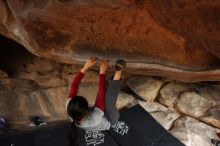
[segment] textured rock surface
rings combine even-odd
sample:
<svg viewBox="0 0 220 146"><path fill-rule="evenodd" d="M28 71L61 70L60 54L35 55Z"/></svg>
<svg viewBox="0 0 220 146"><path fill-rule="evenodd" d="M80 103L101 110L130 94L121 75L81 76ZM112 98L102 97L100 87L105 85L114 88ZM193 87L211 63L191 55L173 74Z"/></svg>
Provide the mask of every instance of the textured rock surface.
<svg viewBox="0 0 220 146"><path fill-rule="evenodd" d="M216 127L220 127L220 95L219 97L220 93L220 86L218 85L211 85L207 84L197 89L197 92L202 96L207 99L211 100L214 104L216 106L214 106L207 111L205 115L201 117L201 120L206 122L207 123L208 123L215 126Z"/></svg>
<svg viewBox="0 0 220 146"><path fill-rule="evenodd" d="M128 66L127 70L137 74L144 74L160 76L165 76L174 79L190 82L204 80L220 80L220 65L219 61L220 55L219 39L220 29L219 20L220 18L219 1L162 1L146 0L142 1L126 0L113 1L113 0L90 1L70 0L66 1L56 0L32 0L26 1L6 0L0 2L0 33L22 44L32 53L41 57L52 58L60 62L69 63L81 64L87 55L97 56L102 58L106 58L113 62L117 58L123 58L128 62Z"/></svg>
<svg viewBox="0 0 220 146"><path fill-rule="evenodd" d="M203 123L193 118L189 117L185 117L178 119L175 123L173 128L171 131L172 134L183 142L185 145L190 146L213 146L210 141L212 139L218 139L216 135L216 133L220 131L220 129L214 128Z"/></svg>
<svg viewBox="0 0 220 146"><path fill-rule="evenodd" d="M174 121L180 117L180 114L178 113L173 109L172 110L160 111L151 113L151 114L164 128L168 130L172 127Z"/></svg>
<svg viewBox="0 0 220 146"><path fill-rule="evenodd" d="M156 102L147 102L139 101L139 103L146 111L151 112L161 111L165 111L168 109L166 107Z"/></svg>
<svg viewBox="0 0 220 146"><path fill-rule="evenodd" d="M173 122L180 117L180 114L174 109L169 108L171 109L169 109L165 107L164 106L159 104L156 102L139 102L141 106L155 118L165 129L169 130L172 126Z"/></svg>
<svg viewBox="0 0 220 146"><path fill-rule="evenodd" d="M216 127L220 128L220 105L217 105L213 107L208 110L207 114L200 118L202 122L203 121L207 123Z"/></svg>
<svg viewBox="0 0 220 146"><path fill-rule="evenodd" d="M5 72L1 70L0 71L0 79L3 79L8 77L8 74Z"/></svg>
<svg viewBox="0 0 220 146"><path fill-rule="evenodd" d="M16 77L19 79L24 80L30 80L34 82L39 86L44 88L48 88L55 87L63 86L67 85L66 81L62 78L61 79L60 71L58 71L62 68L61 64L59 64L54 61L46 59L40 58L34 58L31 62L27 62L23 68L19 73L16 73Z"/></svg>
<svg viewBox="0 0 220 146"><path fill-rule="evenodd" d="M154 78L145 76L134 76L136 77L129 78L126 83L135 93L139 95L144 99L147 101L151 101L149 102L155 101L156 98L158 94L158 92L163 84L163 82Z"/></svg>
<svg viewBox="0 0 220 146"><path fill-rule="evenodd" d="M215 103L205 98L194 92L184 92L180 97L180 98L177 104L177 109L183 113L184 113L191 116L196 117L200 117L206 114L206 113L211 107L215 105Z"/></svg>
<svg viewBox="0 0 220 146"><path fill-rule="evenodd" d="M219 86L217 85L212 85L206 84L201 86L195 85L193 85L195 89L194 88L195 92L185 92L182 94L181 95L179 100L177 100L176 104L176 108L182 113L198 118L199 120L212 125L216 127L220 127L220 102L219 104L220 96L219 98L220 93Z"/></svg>
<svg viewBox="0 0 220 146"><path fill-rule="evenodd" d="M137 105L137 102L134 97L125 93L121 92L118 97L116 104L116 108L120 110L128 108L135 105L136 103Z"/></svg>
<svg viewBox="0 0 220 146"><path fill-rule="evenodd" d="M66 92L68 88L64 87L58 87L56 88L46 89L42 89L34 91L1 91L0 94L1 100L0 105L1 109L0 111L0 115L6 117L10 124L26 124L30 123L29 118L31 116L36 116L36 115L41 117L47 122L62 120L67 119L67 115L65 107L65 103L67 94L67 92Z"/></svg>
<svg viewBox="0 0 220 146"><path fill-rule="evenodd" d="M159 102L164 105L171 107L174 107L176 101L178 101L178 99L181 93L183 93L183 92L188 90L187 85L175 83L169 83L164 86L163 87L160 91Z"/></svg>
<svg viewBox="0 0 220 146"><path fill-rule="evenodd" d="M191 116L197 119L213 126L216 127L220 128L220 94L219 85L217 84L200 83L188 84L178 83L170 82L172 83L168 83L164 86L162 86L158 100L161 104L160 104L156 102L148 102L150 103L144 102L139 102L139 104L143 106L148 112L153 113L157 113L157 111L160 111L158 115L160 115L158 121L162 121L164 120L160 116L166 115L167 107L170 108L174 108L179 112L182 114ZM144 92L146 90L142 88L138 94L141 95L140 93ZM160 122L165 124L164 127L167 127L165 123L167 122ZM165 121L168 118L164 118ZM164 106L160 105L163 104Z"/></svg>

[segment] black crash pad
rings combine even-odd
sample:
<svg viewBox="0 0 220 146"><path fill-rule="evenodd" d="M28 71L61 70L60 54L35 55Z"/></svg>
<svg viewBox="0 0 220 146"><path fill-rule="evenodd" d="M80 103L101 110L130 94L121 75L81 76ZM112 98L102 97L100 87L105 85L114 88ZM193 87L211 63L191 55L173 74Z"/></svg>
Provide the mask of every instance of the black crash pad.
<svg viewBox="0 0 220 146"><path fill-rule="evenodd" d="M67 140L68 134L70 127L70 122L65 122L59 124L43 126L34 130L30 131L25 131L21 132L21 131L10 132L3 134L0 135L0 146L67 146L68 142Z"/></svg>
<svg viewBox="0 0 220 146"><path fill-rule="evenodd" d="M81 146L136 146L185 146L180 141L173 136L165 129L147 112L139 105L137 105L132 107L121 113L121 115L118 123L108 131L92 132L94 131L86 131L81 129L79 133L80 133L78 138L80 145Z"/></svg>
<svg viewBox="0 0 220 146"><path fill-rule="evenodd" d="M106 131L92 132L94 131L86 131L79 129L78 139L79 143L79 146L185 146L179 140L174 137L166 130L147 112L139 105L136 105L122 112L119 121L116 126ZM71 126L69 122L66 123L50 126L43 127L29 132L14 132L0 135L0 146L66 146L68 142L67 143L68 132Z"/></svg>

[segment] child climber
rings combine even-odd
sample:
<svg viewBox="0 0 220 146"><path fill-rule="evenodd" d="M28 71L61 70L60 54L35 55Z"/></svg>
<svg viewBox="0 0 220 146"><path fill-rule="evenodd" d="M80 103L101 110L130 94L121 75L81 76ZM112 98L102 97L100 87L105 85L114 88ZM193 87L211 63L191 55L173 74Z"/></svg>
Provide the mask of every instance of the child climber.
<svg viewBox="0 0 220 146"><path fill-rule="evenodd" d="M93 58L89 58L86 62L84 66L76 75L71 85L67 102L67 111L72 121L72 130L70 138L70 145L76 145L77 128L81 128L85 130L99 131L103 130L107 130L113 125L117 123L120 115L118 111L115 106L118 95L121 88L121 76L122 70L126 65L125 61L121 60L117 60L115 66L116 70L114 75L113 80L109 80L108 79L106 83L105 74L108 66L108 62L104 60L100 62L99 81L99 88L98 93L95 104L93 110L89 110L88 103L85 97L79 96L77 94L79 84L87 70L93 66L97 61Z"/></svg>

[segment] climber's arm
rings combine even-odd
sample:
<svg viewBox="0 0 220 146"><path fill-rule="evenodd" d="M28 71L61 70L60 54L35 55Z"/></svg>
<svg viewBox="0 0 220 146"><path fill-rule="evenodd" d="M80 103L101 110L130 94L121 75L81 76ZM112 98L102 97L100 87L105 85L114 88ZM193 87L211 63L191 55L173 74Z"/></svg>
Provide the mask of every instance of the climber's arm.
<svg viewBox="0 0 220 146"><path fill-rule="evenodd" d="M95 106L97 107L104 112L104 104L105 98L106 82L105 75L108 65L109 64L105 61L102 61L100 67L99 83L99 89L98 94L96 98L96 101Z"/></svg>
<svg viewBox="0 0 220 146"><path fill-rule="evenodd" d="M73 98L77 95L79 83L80 83L83 77L85 72L80 71L80 72L77 73L73 81L72 82L69 92L68 98Z"/></svg>
<svg viewBox="0 0 220 146"><path fill-rule="evenodd" d="M73 98L77 95L79 83L80 83L83 77L87 70L93 66L96 62L96 60L92 58L89 58L86 62L84 66L80 71L80 72L77 73L72 83L69 91L69 95L68 98Z"/></svg>

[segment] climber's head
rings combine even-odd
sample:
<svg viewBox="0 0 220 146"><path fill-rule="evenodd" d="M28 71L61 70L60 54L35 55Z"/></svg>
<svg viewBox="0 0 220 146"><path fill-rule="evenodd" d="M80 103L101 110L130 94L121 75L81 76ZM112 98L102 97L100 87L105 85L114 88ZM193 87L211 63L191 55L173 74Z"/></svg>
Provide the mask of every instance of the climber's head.
<svg viewBox="0 0 220 146"><path fill-rule="evenodd" d="M71 99L67 106L67 111L69 115L74 121L75 123L79 124L79 123L88 112L88 108L89 109L87 100L84 97L80 96L76 96L74 97L72 98L74 99Z"/></svg>

